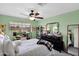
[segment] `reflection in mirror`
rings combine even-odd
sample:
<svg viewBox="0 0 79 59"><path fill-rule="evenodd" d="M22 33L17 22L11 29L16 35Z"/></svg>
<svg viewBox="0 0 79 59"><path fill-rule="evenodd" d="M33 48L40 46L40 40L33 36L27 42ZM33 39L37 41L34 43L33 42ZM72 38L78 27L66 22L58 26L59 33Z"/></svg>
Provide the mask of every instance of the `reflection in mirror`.
<svg viewBox="0 0 79 59"><path fill-rule="evenodd" d="M59 23L57 22L53 22L55 23L49 23L45 26L47 26L47 31L48 33L52 33L57 32L55 33L59 32Z"/></svg>
<svg viewBox="0 0 79 59"><path fill-rule="evenodd" d="M48 23L45 25L40 26L36 28L36 38L39 38L41 34L47 34L55 32L59 32L59 23L57 22L53 22L55 23Z"/></svg>
<svg viewBox="0 0 79 59"><path fill-rule="evenodd" d="M78 39L79 29L79 25L75 24L77 25L68 25L67 28L67 37L68 41L67 39L68 43L68 53L70 53L70 54L78 56L78 47L79 49L78 45L79 37Z"/></svg>

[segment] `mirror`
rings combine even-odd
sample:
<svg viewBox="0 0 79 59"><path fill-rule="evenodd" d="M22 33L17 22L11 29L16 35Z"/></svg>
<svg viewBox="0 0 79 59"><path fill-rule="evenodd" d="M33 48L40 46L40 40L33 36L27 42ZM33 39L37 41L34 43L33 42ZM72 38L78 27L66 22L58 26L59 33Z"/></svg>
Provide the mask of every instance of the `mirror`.
<svg viewBox="0 0 79 59"><path fill-rule="evenodd" d="M59 32L59 23L57 22L53 22L55 23L50 23L46 24L47 33Z"/></svg>
<svg viewBox="0 0 79 59"><path fill-rule="evenodd" d="M41 25L43 26L36 27L36 38L39 38L41 34L47 34L55 32L59 32L59 23L57 22L53 22L55 23L48 23L45 25Z"/></svg>
<svg viewBox="0 0 79 59"><path fill-rule="evenodd" d="M72 54L73 55L78 56L79 55L78 51L79 53L78 49L79 49L78 43L79 45L78 41L79 43L79 25L77 24L70 24L72 25L68 25L67 28L67 39L68 49L68 53Z"/></svg>

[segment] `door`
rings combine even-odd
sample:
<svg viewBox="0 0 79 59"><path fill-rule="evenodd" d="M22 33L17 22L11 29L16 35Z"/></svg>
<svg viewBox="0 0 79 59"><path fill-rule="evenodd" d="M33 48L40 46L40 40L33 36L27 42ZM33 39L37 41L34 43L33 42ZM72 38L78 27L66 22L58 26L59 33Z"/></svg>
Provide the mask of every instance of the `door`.
<svg viewBox="0 0 79 59"><path fill-rule="evenodd" d="M74 47L77 48L78 48L78 27L77 25L74 29L74 35L75 33L74 38Z"/></svg>
<svg viewBox="0 0 79 59"><path fill-rule="evenodd" d="M68 44L67 42L68 46L68 53L70 53L70 54L78 56L79 54L79 25L77 24L70 24L72 25L68 25L67 30L68 33L67 34Z"/></svg>

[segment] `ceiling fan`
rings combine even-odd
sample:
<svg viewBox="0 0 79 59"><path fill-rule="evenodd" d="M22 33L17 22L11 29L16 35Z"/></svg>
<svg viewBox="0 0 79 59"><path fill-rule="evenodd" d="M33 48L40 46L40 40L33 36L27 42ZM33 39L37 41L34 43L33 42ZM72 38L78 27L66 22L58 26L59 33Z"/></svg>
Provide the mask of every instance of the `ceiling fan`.
<svg viewBox="0 0 79 59"><path fill-rule="evenodd" d="M35 11L36 10L31 9L33 10L30 10L30 13L26 14L20 13L25 16L29 16L30 21L31 20L35 20L34 21L37 19L44 19L44 18L40 16L40 13Z"/></svg>

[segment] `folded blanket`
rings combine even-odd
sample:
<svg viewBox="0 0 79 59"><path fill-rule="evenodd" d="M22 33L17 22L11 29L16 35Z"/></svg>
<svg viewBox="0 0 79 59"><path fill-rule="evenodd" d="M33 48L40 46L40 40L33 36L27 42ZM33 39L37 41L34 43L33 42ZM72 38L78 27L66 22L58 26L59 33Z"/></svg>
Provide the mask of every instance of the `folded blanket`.
<svg viewBox="0 0 79 59"><path fill-rule="evenodd" d="M48 49L48 50L52 51L52 49L53 45L48 41L44 40L40 40L36 43L39 44L41 44L46 46Z"/></svg>

